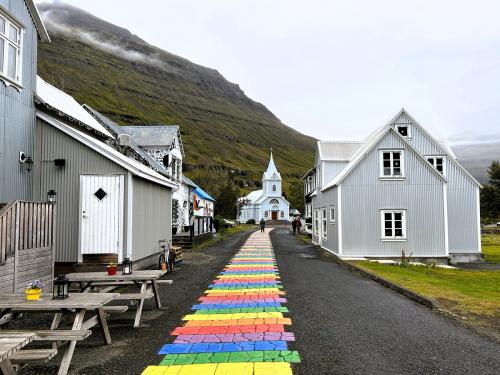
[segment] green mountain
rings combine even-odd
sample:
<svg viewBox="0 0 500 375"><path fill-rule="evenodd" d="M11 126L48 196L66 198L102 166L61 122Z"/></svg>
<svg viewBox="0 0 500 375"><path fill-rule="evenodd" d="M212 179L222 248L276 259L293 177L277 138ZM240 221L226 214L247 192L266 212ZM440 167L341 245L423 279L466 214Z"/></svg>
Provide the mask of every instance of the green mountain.
<svg viewBox="0 0 500 375"><path fill-rule="evenodd" d="M259 185L263 170L268 165L269 149L273 148L276 162L285 180L285 186L298 178L313 165L315 140L296 131L285 125L263 105L248 98L238 85L227 81L218 71L201 66L151 45L128 31L98 18L80 9L59 2L39 4L40 10L52 39L52 44L40 44L38 70L43 78L76 98L79 102L88 104L120 124L152 125L159 124L179 124L186 152L186 173L199 181L218 174L233 171L237 182L246 190Z"/></svg>

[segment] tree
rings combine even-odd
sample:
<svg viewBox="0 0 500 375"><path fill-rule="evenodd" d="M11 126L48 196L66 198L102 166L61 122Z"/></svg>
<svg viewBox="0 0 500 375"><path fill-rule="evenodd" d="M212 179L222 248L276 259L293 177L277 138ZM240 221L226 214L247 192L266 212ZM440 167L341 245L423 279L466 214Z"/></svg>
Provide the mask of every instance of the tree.
<svg viewBox="0 0 500 375"><path fill-rule="evenodd" d="M499 161L493 161L488 169L489 177L489 185L484 186L481 192L481 215L482 221L490 223L500 220L500 165Z"/></svg>
<svg viewBox="0 0 500 375"><path fill-rule="evenodd" d="M216 191L214 191L215 206L214 210L216 215L225 217L226 218L234 218L236 214L236 206L239 195L239 189L234 180L230 176L226 176L225 181L222 181L222 183Z"/></svg>
<svg viewBox="0 0 500 375"><path fill-rule="evenodd" d="M302 181L298 180L293 180L289 185L288 190L287 199L290 203L290 208L298 209L301 213L304 209L304 202L303 185Z"/></svg>

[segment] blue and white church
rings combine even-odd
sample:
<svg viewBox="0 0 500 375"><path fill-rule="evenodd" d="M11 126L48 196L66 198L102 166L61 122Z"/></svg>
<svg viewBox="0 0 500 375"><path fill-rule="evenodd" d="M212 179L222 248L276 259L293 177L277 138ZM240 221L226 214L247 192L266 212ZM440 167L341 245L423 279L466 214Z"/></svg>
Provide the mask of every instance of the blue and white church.
<svg viewBox="0 0 500 375"><path fill-rule="evenodd" d="M239 199L246 204L241 208L238 220L242 223L252 219L258 222L263 218L267 221L281 221L289 218L289 203L282 195L282 178L274 163L272 150L267 170L263 173L262 184L262 190L253 191L245 197Z"/></svg>

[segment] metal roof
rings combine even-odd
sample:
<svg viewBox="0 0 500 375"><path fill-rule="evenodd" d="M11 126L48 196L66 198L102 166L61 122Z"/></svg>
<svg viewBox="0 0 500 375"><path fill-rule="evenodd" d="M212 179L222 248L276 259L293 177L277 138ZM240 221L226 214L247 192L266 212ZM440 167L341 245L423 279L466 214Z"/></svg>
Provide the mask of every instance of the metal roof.
<svg viewBox="0 0 500 375"><path fill-rule="evenodd" d="M330 161L350 161L356 152L365 142L346 142L324 141L318 141L318 147L320 158L321 160Z"/></svg>
<svg viewBox="0 0 500 375"><path fill-rule="evenodd" d="M41 17L37 7L33 0L25 0L25 2L32 18L38 34L40 38L43 42L50 42L50 37L44 24Z"/></svg>

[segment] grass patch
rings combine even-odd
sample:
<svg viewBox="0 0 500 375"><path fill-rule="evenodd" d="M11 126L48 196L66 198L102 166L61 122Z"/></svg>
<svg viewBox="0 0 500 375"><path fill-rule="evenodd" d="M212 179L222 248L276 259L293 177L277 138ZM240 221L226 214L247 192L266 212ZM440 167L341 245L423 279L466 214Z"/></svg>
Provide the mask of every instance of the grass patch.
<svg viewBox="0 0 500 375"><path fill-rule="evenodd" d="M211 239L200 244L194 246L194 250L199 251L216 244L222 241L229 236L242 232L254 229L255 230L257 229L257 225L245 224L241 224L231 228L224 228L220 230L217 234L217 236Z"/></svg>
<svg viewBox="0 0 500 375"><path fill-rule="evenodd" d="M311 235L305 234L301 234L296 236L299 241L305 244L309 244L308 245L312 243L312 240Z"/></svg>
<svg viewBox="0 0 500 375"><path fill-rule="evenodd" d="M500 339L500 271L484 270L445 269L423 266L417 266L401 267L397 265L389 265L366 261L364 262L352 262L362 269L371 272L392 282L426 297L431 298L439 302L444 309L471 323L482 332ZM487 262L500 263L500 235L483 235L483 250Z"/></svg>
<svg viewBox="0 0 500 375"><path fill-rule="evenodd" d="M500 234L482 234L482 248L486 261L493 263L500 263Z"/></svg>

